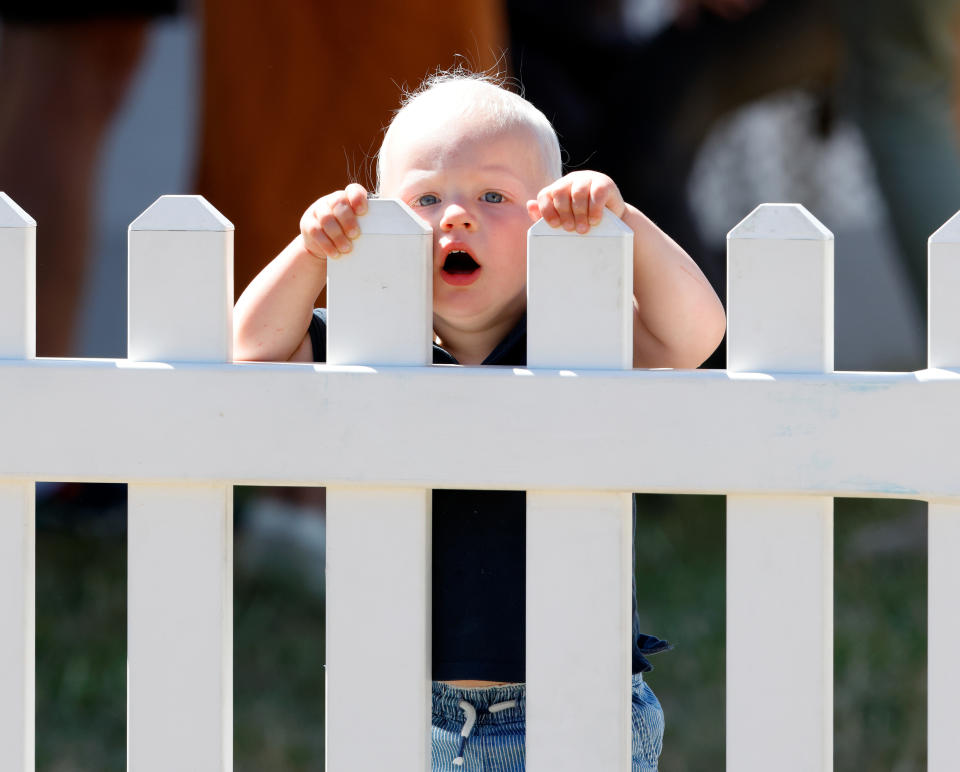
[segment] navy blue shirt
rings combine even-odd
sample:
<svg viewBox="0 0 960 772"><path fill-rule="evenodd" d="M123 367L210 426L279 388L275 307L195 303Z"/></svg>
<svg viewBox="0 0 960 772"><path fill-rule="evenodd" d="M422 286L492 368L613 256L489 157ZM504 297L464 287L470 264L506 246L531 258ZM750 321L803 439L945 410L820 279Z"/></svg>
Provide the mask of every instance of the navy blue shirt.
<svg viewBox="0 0 960 772"><path fill-rule="evenodd" d="M513 682L525 682L525 581L526 493L520 491L453 490L433 490L432 529L433 602L432 607L432 676L435 681L468 679ZM526 365L526 320L524 316L484 361L483 365L522 366ZM645 656L671 648L665 641L639 632L635 576L633 583L633 621L632 672L637 673L653 669ZM315 309L310 328L314 360L322 363L326 356L326 309ZM453 356L438 345L433 345L434 364L458 364Z"/></svg>

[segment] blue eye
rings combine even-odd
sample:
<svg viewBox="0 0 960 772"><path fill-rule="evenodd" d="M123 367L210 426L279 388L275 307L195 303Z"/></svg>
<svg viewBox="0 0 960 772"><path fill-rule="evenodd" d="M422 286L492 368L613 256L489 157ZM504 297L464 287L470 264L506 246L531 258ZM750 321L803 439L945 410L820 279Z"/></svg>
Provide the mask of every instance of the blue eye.
<svg viewBox="0 0 960 772"><path fill-rule="evenodd" d="M436 195L432 194L425 194L415 199L415 205L420 206L429 206L434 204L439 203L439 199Z"/></svg>
<svg viewBox="0 0 960 772"><path fill-rule="evenodd" d="M482 200L487 203L501 203L505 200L503 194L495 191L488 191L483 194Z"/></svg>

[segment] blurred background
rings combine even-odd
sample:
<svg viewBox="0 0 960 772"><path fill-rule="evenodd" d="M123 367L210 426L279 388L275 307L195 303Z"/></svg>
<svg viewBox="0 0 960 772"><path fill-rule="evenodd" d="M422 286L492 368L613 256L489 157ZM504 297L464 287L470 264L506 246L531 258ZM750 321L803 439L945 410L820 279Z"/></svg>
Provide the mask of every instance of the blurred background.
<svg viewBox="0 0 960 772"><path fill-rule="evenodd" d="M443 14L420 0L399 4L370 0L361 16L339 4L278 0L264 6L216 1L88 4L67 13L57 4L0 0L0 187L38 220L38 356L124 357L126 320L126 225L163 193L203 193L236 227L237 291L295 235L300 214L313 199L352 180L371 183L371 159L401 92L437 67L499 68L513 75L558 128L568 168L596 168L610 173L624 192L690 252L724 296L724 235L760 202L800 201L836 235L836 369L911 370L925 367L925 239L960 208L956 71L957 0L447 0ZM125 763L126 516L124 486L47 484L37 490L37 768L44 771L121 770ZM324 536L322 491L235 489L235 765L238 770L320 770L323 764ZM835 769L917 771L925 768L926 513L921 502L842 499L836 501ZM641 496L636 541L643 629L673 641L675 651L656 657L650 680L667 713L663 770L714 770L724 766L724 514L722 497ZM705 366L724 367L723 349Z"/></svg>

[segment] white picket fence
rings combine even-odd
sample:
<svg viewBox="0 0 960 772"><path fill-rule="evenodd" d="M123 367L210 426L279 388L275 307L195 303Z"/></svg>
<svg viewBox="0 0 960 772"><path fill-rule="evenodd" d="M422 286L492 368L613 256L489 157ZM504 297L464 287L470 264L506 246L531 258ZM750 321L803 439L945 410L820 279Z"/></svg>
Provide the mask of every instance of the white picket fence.
<svg viewBox="0 0 960 772"><path fill-rule="evenodd" d="M929 770L954 769L955 694L960 693L960 453L960 218L954 218L930 239L929 369L915 373L833 372L833 239L823 226L797 205L762 205L729 233L728 371L629 371L630 234L612 217L587 237L535 225L529 233L529 368L430 367L431 235L396 202L373 202L354 255L330 265L329 365L231 363L232 226L202 198L164 196L130 226L128 360L34 359L34 222L6 196L0 207L0 560L0 769L34 769L34 481L129 482L128 768L136 772L232 769L232 484L328 485L327 770L428 770L430 703L430 487L527 489L528 768L533 772L629 770L630 491L727 494L727 769L737 772L830 770L832 763L832 496L893 496L929 500ZM372 740L369 695L380 691L390 696Z"/></svg>

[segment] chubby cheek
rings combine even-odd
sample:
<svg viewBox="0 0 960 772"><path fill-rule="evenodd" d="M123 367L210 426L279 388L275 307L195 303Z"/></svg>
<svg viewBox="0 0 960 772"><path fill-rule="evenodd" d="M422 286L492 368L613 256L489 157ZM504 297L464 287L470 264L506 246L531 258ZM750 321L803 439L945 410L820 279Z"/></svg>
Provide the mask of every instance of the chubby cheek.
<svg viewBox="0 0 960 772"><path fill-rule="evenodd" d="M526 255L525 244L523 249L510 255L510 258L503 267L503 274L505 290L514 293L518 293L524 290L527 276Z"/></svg>

